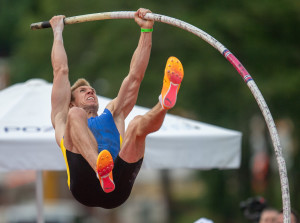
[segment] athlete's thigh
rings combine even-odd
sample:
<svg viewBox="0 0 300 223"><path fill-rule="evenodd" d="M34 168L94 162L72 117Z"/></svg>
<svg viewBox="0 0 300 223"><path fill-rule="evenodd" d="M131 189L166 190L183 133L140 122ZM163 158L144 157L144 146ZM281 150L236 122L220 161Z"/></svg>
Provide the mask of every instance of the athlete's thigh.
<svg viewBox="0 0 300 223"><path fill-rule="evenodd" d="M75 153L79 153L75 147L74 147L71 139L70 130L71 127L70 124L69 125L67 121L64 137L64 144L65 148L71 152Z"/></svg>
<svg viewBox="0 0 300 223"><path fill-rule="evenodd" d="M74 145L72 139L71 131L78 131L80 135L80 131L88 131L89 135L90 135L93 137L94 137L88 128L87 119L87 115L85 111L81 108L76 107L72 107L69 111L68 113L65 130L64 139L64 144L66 149L74 153L80 153L80 152ZM78 127L74 130L74 123L76 127L77 125L81 126L81 128L78 128Z"/></svg>
<svg viewBox="0 0 300 223"><path fill-rule="evenodd" d="M138 129L141 118L142 117L138 116L133 119L129 124L127 129L125 133L124 141L123 141L119 155L123 160L129 163L131 163L136 162L142 158L143 158L145 149L145 140L146 136L138 134Z"/></svg>

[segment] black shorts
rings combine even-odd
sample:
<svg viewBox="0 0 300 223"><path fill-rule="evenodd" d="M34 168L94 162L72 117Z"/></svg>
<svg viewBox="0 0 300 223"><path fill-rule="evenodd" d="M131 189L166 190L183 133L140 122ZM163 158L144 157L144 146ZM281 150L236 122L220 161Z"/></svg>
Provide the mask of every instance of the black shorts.
<svg viewBox="0 0 300 223"><path fill-rule="evenodd" d="M114 162L113 178L115 185L115 190L110 193L105 193L102 189L99 179L97 177L95 172L84 158L80 154L76 154L66 150L66 155L69 167L70 175L70 189L75 199L84 205L92 207L100 207L108 209L115 208L119 206L125 202L128 198L131 192L134 182L144 160L142 159L135 163L128 163L122 160L118 155Z"/></svg>

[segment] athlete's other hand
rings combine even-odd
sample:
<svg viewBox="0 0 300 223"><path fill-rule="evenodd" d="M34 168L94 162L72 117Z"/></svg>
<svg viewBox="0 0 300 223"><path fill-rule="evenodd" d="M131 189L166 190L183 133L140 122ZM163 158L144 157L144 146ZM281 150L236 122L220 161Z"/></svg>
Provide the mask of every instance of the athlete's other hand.
<svg viewBox="0 0 300 223"><path fill-rule="evenodd" d="M153 20L149 20L144 18L147 13L152 13L149 9L142 8L138 9L135 13L135 20L138 25L142 28L149 29L153 28L154 22Z"/></svg>
<svg viewBox="0 0 300 223"><path fill-rule="evenodd" d="M49 21L53 30L53 32L60 31L58 32L62 32L64 28L64 20L65 16L63 15L59 15L57 16L53 16L50 21Z"/></svg>

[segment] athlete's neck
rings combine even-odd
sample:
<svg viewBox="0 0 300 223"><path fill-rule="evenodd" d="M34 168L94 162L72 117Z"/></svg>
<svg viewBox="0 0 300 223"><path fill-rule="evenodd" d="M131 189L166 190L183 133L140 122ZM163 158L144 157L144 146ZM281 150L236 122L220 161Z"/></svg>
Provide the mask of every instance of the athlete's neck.
<svg viewBox="0 0 300 223"><path fill-rule="evenodd" d="M85 110L87 113L88 118L94 117L98 116L97 111L93 110Z"/></svg>
<svg viewBox="0 0 300 223"><path fill-rule="evenodd" d="M87 117L89 118L98 116L98 106L86 106L82 107L86 112L87 113Z"/></svg>

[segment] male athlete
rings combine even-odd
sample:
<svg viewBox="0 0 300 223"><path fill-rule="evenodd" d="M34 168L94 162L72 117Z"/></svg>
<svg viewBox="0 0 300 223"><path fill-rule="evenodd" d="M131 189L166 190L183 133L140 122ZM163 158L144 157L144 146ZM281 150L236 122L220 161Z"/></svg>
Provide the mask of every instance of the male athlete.
<svg viewBox="0 0 300 223"><path fill-rule="evenodd" d="M50 21L54 36L54 40L51 57L54 74L51 101L52 107L51 118L55 133L56 142L61 148L66 162L68 177L68 186L74 197L81 203L87 206L96 206L106 208L114 208L124 203L129 196L134 182L142 164L145 150L145 139L148 134L158 130L162 124L167 110L174 106L183 76L183 68L178 58L170 57L167 62L162 92L159 98L160 102L145 115L135 117L129 124L125 133L125 119L135 105L140 85L149 62L152 40L153 21L143 18L149 10L140 8L135 14L135 20L141 29L140 39L131 61L129 73L122 83L118 95L106 107L102 114L98 115L98 99L95 91L85 79L78 79L71 88L68 75L69 73L67 57L64 47L62 34L64 27L63 16L54 16Z"/></svg>

